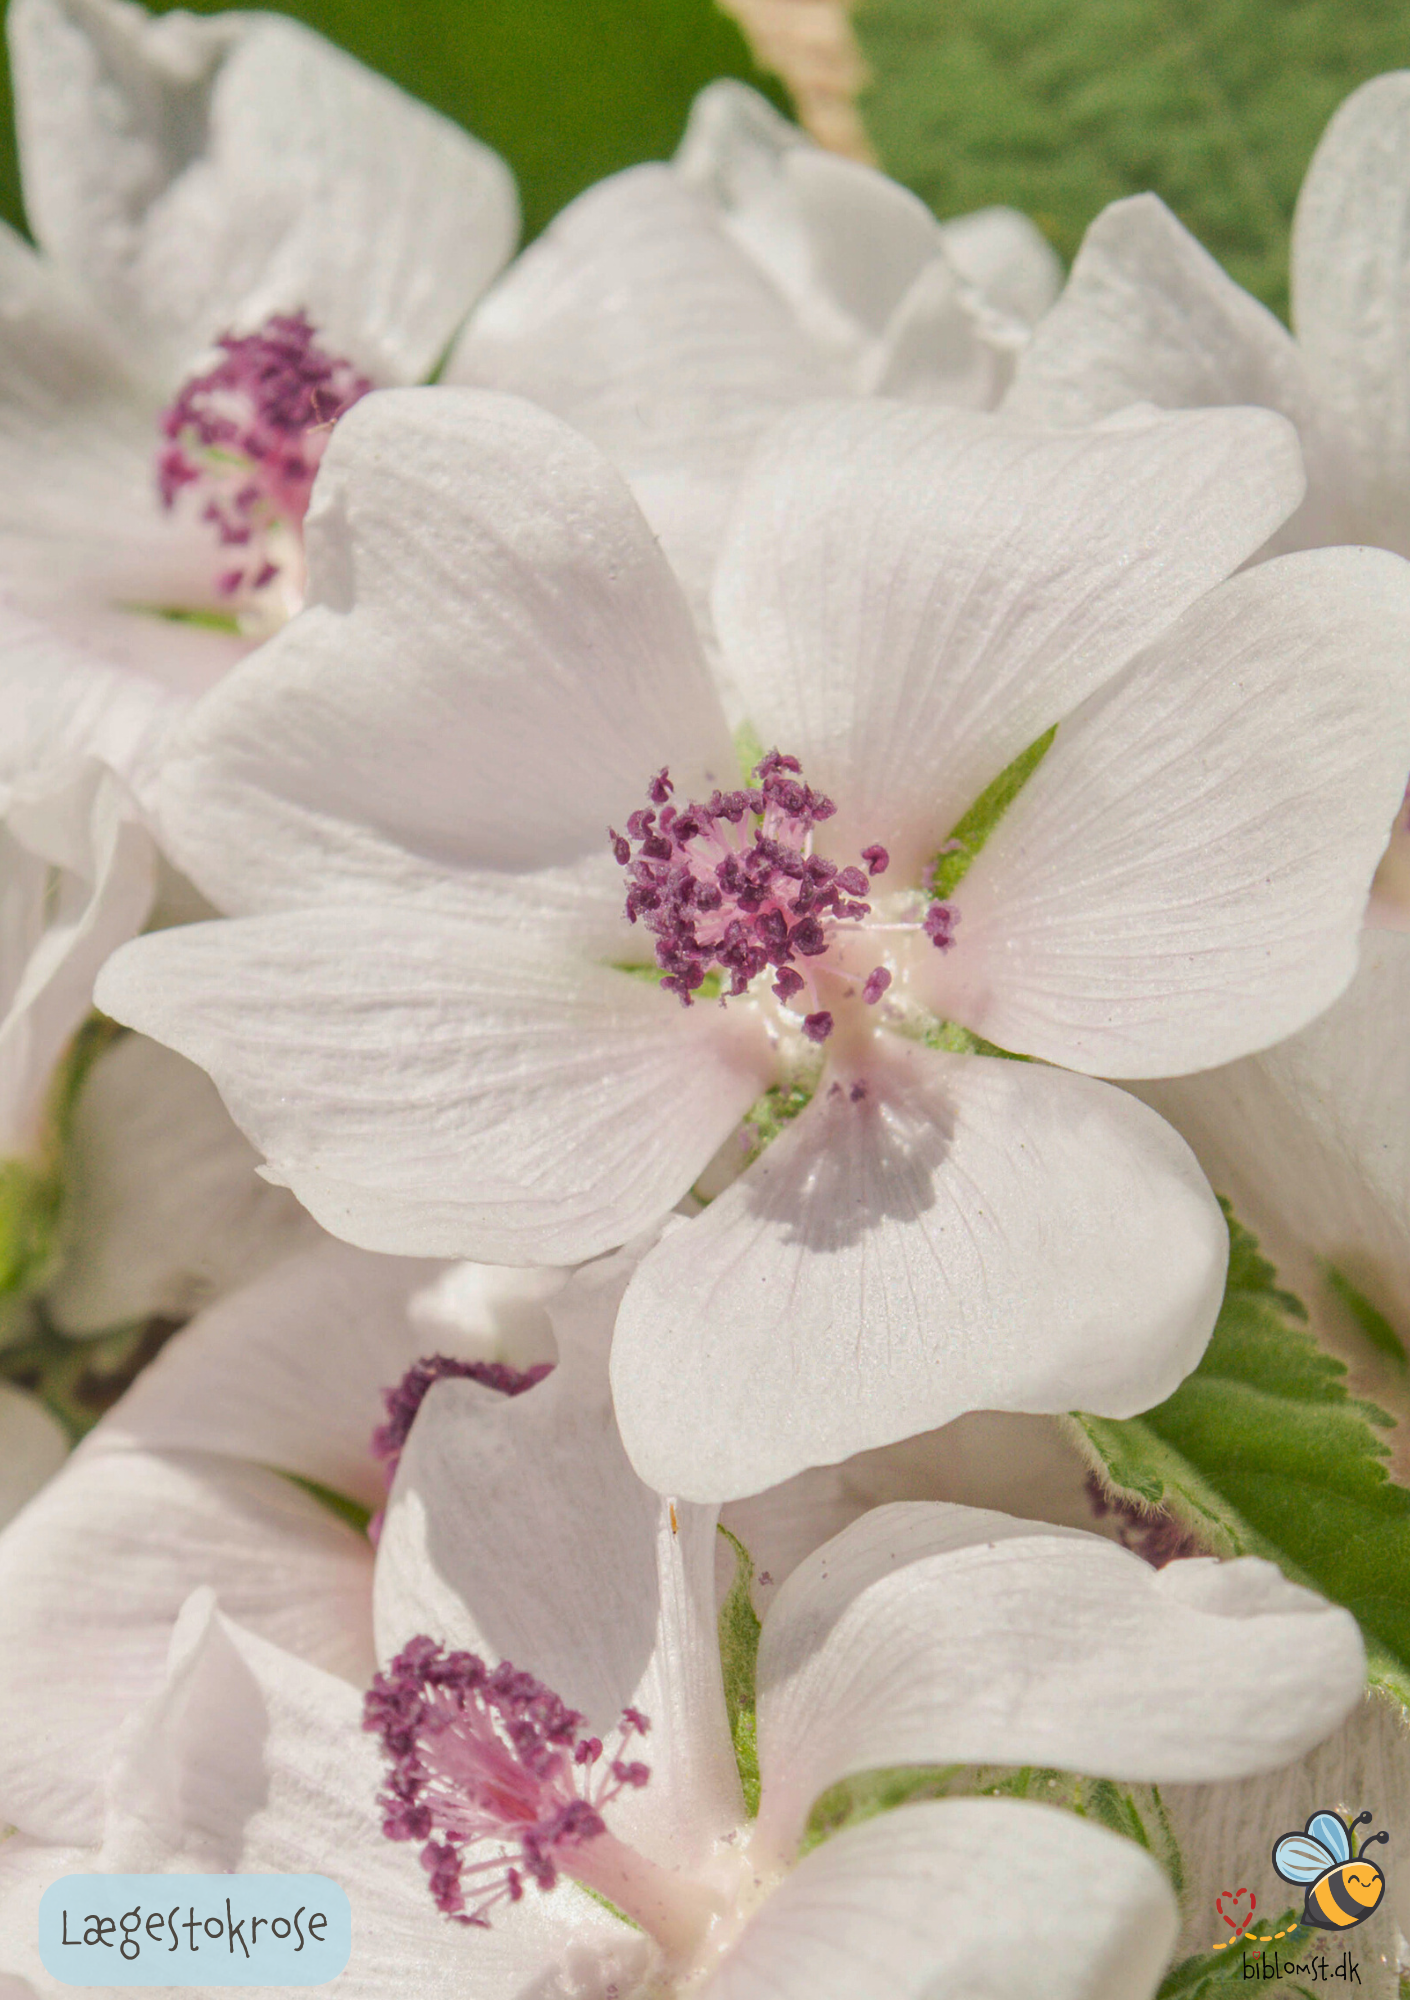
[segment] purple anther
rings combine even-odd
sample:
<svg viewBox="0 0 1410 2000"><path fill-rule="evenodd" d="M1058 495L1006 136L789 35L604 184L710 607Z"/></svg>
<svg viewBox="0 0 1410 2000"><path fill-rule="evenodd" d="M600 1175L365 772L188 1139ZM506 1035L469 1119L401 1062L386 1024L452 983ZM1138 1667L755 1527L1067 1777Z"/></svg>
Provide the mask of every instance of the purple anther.
<svg viewBox="0 0 1410 2000"><path fill-rule="evenodd" d="M802 1032L808 1039L816 1044L820 1044L826 1041L833 1031L834 1019L830 1011L822 1010L805 1016L802 1025Z"/></svg>
<svg viewBox="0 0 1410 2000"><path fill-rule="evenodd" d="M885 967L877 966L869 975L863 988L863 1000L868 1005L875 1005L892 983L892 974Z"/></svg>
<svg viewBox="0 0 1410 2000"><path fill-rule="evenodd" d="M937 950L948 951L955 943L954 930L959 920L959 912L950 904L943 902L932 902L921 927Z"/></svg>
<svg viewBox="0 0 1410 2000"><path fill-rule="evenodd" d="M218 588L224 596L250 595L268 587L282 570L267 540L278 528L300 531L314 481L334 423L374 385L354 365L320 347L313 325L302 311L271 316L253 335L224 334L215 342L224 357L209 370L188 380L160 420L165 443L156 454L157 485L163 507L170 510L188 488L203 502L200 512L222 546L250 551L250 559L218 577Z"/></svg>
<svg viewBox="0 0 1410 2000"><path fill-rule="evenodd" d="M869 876L874 877L885 872L889 866L889 855L886 848L878 844L874 844L862 849L862 858L867 862Z"/></svg>
<svg viewBox="0 0 1410 2000"><path fill-rule="evenodd" d="M603 1812L620 1793L646 1784L650 1768L621 1754L649 1725L637 1709L624 1710L614 1753L604 1760L601 1741L583 1733L583 1718L551 1690L505 1660L492 1669L474 1653L449 1651L423 1634L411 1640L385 1671L376 1675L365 1698L363 1728L379 1737L390 1771L379 1797L384 1835L395 1841L418 1840L433 1899L442 1912L461 1924L488 1927L488 1911L500 1903L520 1901L525 1876L545 1892L555 1887L560 1871L572 1873L576 1851L607 1832ZM476 1860L469 1856L483 1842L493 1851Z"/></svg>
<svg viewBox="0 0 1410 2000"><path fill-rule="evenodd" d="M855 899L867 889L867 877L857 865L844 867L811 851L814 829L836 812L834 804L803 781L799 760L774 750L755 767L756 789L712 793L709 801L670 805L673 783L664 767L649 783L648 794L656 810L637 808L627 819L627 837L608 830L614 857L629 875L625 916L652 931L663 986L689 1005L711 971L728 977L727 999L741 996L760 973L773 968L772 992L786 1004L808 983L795 969L796 960L821 957L830 951L838 923L857 923L870 914L870 905ZM868 849L873 874L886 860L884 849Z"/></svg>
<svg viewBox="0 0 1410 2000"><path fill-rule="evenodd" d="M385 1482L390 1492L401 1454L426 1394L437 1382L449 1379L467 1379L509 1397L518 1396L542 1381L552 1370L553 1363L541 1362L521 1371L500 1362L468 1360L437 1354L417 1360L395 1385L381 1392L388 1420L373 1431L371 1441L372 1454L383 1462Z"/></svg>

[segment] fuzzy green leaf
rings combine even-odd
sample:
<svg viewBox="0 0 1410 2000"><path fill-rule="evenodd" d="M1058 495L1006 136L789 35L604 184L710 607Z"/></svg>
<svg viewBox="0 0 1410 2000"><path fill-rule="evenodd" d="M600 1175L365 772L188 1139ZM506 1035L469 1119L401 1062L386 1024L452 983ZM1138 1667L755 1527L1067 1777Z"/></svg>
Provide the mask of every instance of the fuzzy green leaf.
<svg viewBox="0 0 1410 2000"><path fill-rule="evenodd" d="M1276 1561L1286 1574L1354 1612L1365 1635L1372 1680L1410 1708L1410 1491L1390 1480L1383 1462L1388 1448L1377 1432L1391 1421L1381 1410L1349 1397L1343 1364L1323 1352L1306 1329L1303 1306L1276 1286L1273 1268L1258 1252L1257 1242L1230 1214L1231 1260L1223 1307L1202 1363L1169 1400L1137 1419L1123 1421L1079 1415L1072 1419L1079 1439L1108 1485L1140 1503L1167 1508L1213 1554L1261 1556Z"/></svg>
<svg viewBox="0 0 1410 2000"><path fill-rule="evenodd" d="M528 235L538 232L559 208L591 182L643 159L669 157L678 143L691 100L704 85L719 75L740 76L784 105L782 93L756 69L738 27L708 0L531 0L280 0L278 11L297 18L499 150L517 175ZM7 71L0 56L0 213L22 227ZM203 15L228 11L230 0L179 0L188 11ZM158 0L152 12L168 12L175 0Z"/></svg>
<svg viewBox="0 0 1410 2000"><path fill-rule="evenodd" d="M841 1781L823 1793L812 1808L801 1845L803 1854L847 1827L917 1800L970 1796L1029 1800L1057 1807L1090 1819L1145 1848L1164 1869L1177 1895L1183 1892L1183 1871L1179 1849L1158 1791L1154 1786L1123 1787L1109 1781L1044 1768L957 1765L900 1767L867 1772Z"/></svg>
<svg viewBox="0 0 1410 2000"><path fill-rule="evenodd" d="M1073 256L1085 227L1108 201L1151 188L1160 195L1240 282L1277 310L1286 310L1288 229L1300 181L1319 135L1341 98L1369 76L1410 63L1410 18L1398 0L1284 0L1273 12L1260 0L1004 0L858 0L852 22L873 81L859 103L865 129L882 164L945 215L1007 202L1034 216L1063 256Z"/></svg>
<svg viewBox="0 0 1410 2000"><path fill-rule="evenodd" d="M1376 1350L1404 1368L1410 1367L1410 1359L1404 1342L1390 1322L1352 1283L1337 1267L1326 1262L1323 1272L1330 1289L1348 1310L1366 1339Z"/></svg>
<svg viewBox="0 0 1410 2000"><path fill-rule="evenodd" d="M1253 1940L1241 1939L1226 1948L1188 1958L1173 1968L1159 1988L1156 2000L1208 2000L1244 1987L1244 1961L1251 1956L1256 1963L1267 1947L1263 1940L1270 1934L1287 1933L1278 1946L1278 1955L1299 1959L1310 1949L1320 1952L1322 1947L1312 1932L1297 1923L1295 1911L1290 1909L1269 1925L1259 1924L1259 1937ZM1278 1992L1311 1997L1307 1986L1286 1984L1279 1980Z"/></svg>
<svg viewBox="0 0 1410 2000"><path fill-rule="evenodd" d="M719 1613L718 1628L727 1713L747 1812L752 1818L759 1810L760 1790L756 1721L756 1665L761 1625L752 1603L753 1561L746 1547L721 1524L718 1531L735 1551L736 1567L733 1583Z"/></svg>

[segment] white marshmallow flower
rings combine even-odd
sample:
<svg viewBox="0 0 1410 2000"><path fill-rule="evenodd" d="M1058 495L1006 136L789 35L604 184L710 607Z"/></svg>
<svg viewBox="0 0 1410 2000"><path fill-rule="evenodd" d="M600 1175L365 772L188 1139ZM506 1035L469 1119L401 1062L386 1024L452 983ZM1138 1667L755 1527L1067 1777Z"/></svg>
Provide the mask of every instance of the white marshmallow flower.
<svg viewBox="0 0 1410 2000"><path fill-rule="evenodd" d="M916 1805L849 1829L797 1859L812 1800L841 1776L894 1763L1033 1762L1127 1778L1204 1782L1279 1766L1326 1736L1357 1701L1365 1663L1354 1620L1255 1561L1176 1563L1159 1572L1098 1537L963 1507L913 1502L873 1510L793 1567L766 1612L756 1665L759 1813L747 1811L727 1715L714 1590L715 1510L657 1498L630 1471L613 1420L604 1362L629 1256L594 1265L548 1300L558 1365L513 1397L464 1378L431 1386L405 1440L372 1577L382 1678L367 1716L402 1759L409 1731L437 1771L434 1878L411 1842L384 1837L376 1797L388 1773L349 1675L366 1644L357 1599L371 1563L343 1527L230 1455L249 1453L366 1490L372 1462L348 1426L380 1352L410 1352L395 1309L419 1274L329 1245L219 1309L137 1388L0 1549L10 1591L27 1622L58 1601L64 1554L127 1534L145 1551L140 1620L103 1581L73 1618L73 1646L17 1690L0 1799L21 1830L0 1852L0 1922L12 1970L57 1991L26 1949L44 1884L71 1869L316 1869L335 1875L360 1913L346 1994L559 1992L621 2000L815 1994L838 1979L861 2000L972 1994L1027 2000L1033 1954L1042 1954L1046 1992L1079 2000L1149 2000L1175 1937L1175 1898L1145 1851L1053 1807L977 1798ZM493 1741L495 1698L561 1730L571 1702L590 1746L631 1711L631 1774L612 1801L563 1817L565 1775L521 1731L515 1747ZM432 1728L419 1705L427 1667L451 1650L444 1690L475 1679L463 1655L480 1658L490 1681ZM182 1616L164 1681L153 1651L156 1599L197 1581L208 1580ZM465 1909L489 1902L487 1929L445 1922L432 1895L455 1911L458 1873ZM347 1363L330 1404L318 1359L332 1339ZM605 1880L634 1930L573 1887ZM539 1885L508 1889L527 1842L538 1857ZM178 1510L142 1542L141 1514L162 1496ZM100 1698L97 1717L65 1691L70 1670ZM231 1391L214 1401L188 1393L200 1373ZM1021 1924L1024 1953L995 1952L995 1937ZM607 1761L590 1753L572 1772L589 1783ZM473 1842L463 1822L492 1820Z"/></svg>
<svg viewBox="0 0 1410 2000"><path fill-rule="evenodd" d="M729 884L697 927L720 971L723 1005L659 990L666 938L623 915L651 788L705 803L679 863L696 875L751 847L752 814L711 796L738 789L731 740L676 581L611 465L556 420L513 400L439 389L369 397L338 427L309 524L313 596L306 612L201 703L164 768L163 838L218 907L247 915L138 941L108 964L98 1003L207 1067L240 1126L325 1227L374 1249L513 1262L579 1262L655 1223L714 1165L733 1184L647 1255L626 1295L613 1361L617 1407L633 1463L660 1491L729 1498L978 1408L1136 1412L1165 1396L1197 1359L1217 1314L1226 1252L1224 1222L1182 1142L1132 1097L1094 1079L1201 1067L1277 1039L1330 1002L1352 974L1360 909L1410 744L1410 571L1381 552L1329 551L1231 576L1297 503L1303 483L1290 430L1266 412L1173 416L1061 437L971 414L866 402L803 411L771 433L743 491L714 589L720 644L759 741L799 760L812 804L770 806L767 895ZM974 799L1055 726L1058 734L948 901L932 898L934 860ZM1041 1060L975 1053L977 1036Z"/></svg>
<svg viewBox="0 0 1410 2000"><path fill-rule="evenodd" d="M1292 238L1292 333L1238 287L1153 195L1116 202L1092 223L1062 298L1019 363L1007 407L1033 421L1089 424L1136 400L1173 409L1255 402L1282 411L1299 427L1310 493L1274 547L1357 540L1410 554L1410 71L1398 70L1365 83L1338 108L1317 148L1299 195ZM1329 1014L1279 1047L1226 1068L1162 1084L1156 1100L1247 1214L1334 1262L1402 1328L1410 1323L1410 1188L1405 1137L1410 1127L1410 851L1410 804L1396 800L1386 823L1393 831L1375 881L1357 979Z"/></svg>
<svg viewBox="0 0 1410 2000"><path fill-rule="evenodd" d="M874 170L820 149L746 86L723 79L699 94L674 162L636 166L596 184L566 208L486 296L455 346L442 380L521 394L572 423L614 459L656 529L707 632L710 577L732 499L755 443L769 423L801 402L825 396L883 395L985 409L999 401L1030 329L1058 292L1061 267L1034 225L1014 210L994 207L941 224L914 194Z"/></svg>
<svg viewBox="0 0 1410 2000"><path fill-rule="evenodd" d="M470 307L511 252L519 220L511 175L493 152L291 20L265 12L153 17L125 0L15 0L8 13L24 193L37 251L6 229L0 242L0 599L110 661L190 691L207 683L298 602L302 584L301 522L310 484L332 421L368 385L417 381L429 374Z"/></svg>

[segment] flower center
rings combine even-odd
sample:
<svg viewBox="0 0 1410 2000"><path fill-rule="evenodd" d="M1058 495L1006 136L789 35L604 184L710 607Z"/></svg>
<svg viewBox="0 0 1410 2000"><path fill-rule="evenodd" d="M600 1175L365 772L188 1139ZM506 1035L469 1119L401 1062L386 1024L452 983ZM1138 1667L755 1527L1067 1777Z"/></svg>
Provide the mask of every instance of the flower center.
<svg viewBox="0 0 1410 2000"><path fill-rule="evenodd" d="M302 590L302 525L317 470L335 422L374 385L350 363L325 351L305 313L276 314L250 336L222 335L216 343L224 357L208 371L189 379L160 420L164 443L157 455L157 484L163 508L172 511L183 492L200 504L200 515L231 559L215 580L221 597L247 603L269 596L277 582L295 602Z"/></svg>
<svg viewBox="0 0 1410 2000"><path fill-rule="evenodd" d="M861 865L844 866L814 851L814 829L837 811L834 802L802 781L800 761L774 750L753 771L757 785L677 807L670 802L674 787L664 767L647 788L651 805L630 815L626 837L609 828L614 855L629 877L625 916L652 932L663 985L688 1006L713 971L730 979L725 999L740 997L760 974L772 968L771 992L786 1006L805 992L819 1002L818 980L842 933L862 929L873 910L865 897L870 881L889 867L888 851L876 843L861 850ZM940 951L950 949L957 912L937 901L920 922L888 927L922 931ZM827 1040L835 1025L831 1010L819 1004L802 1019L803 1035L817 1044ZM878 963L861 980L863 1003L875 1006L892 982L892 972Z"/></svg>
<svg viewBox="0 0 1410 2000"><path fill-rule="evenodd" d="M672 1952L690 1949L715 1911L714 1902L612 1837L602 1815L616 1797L649 1782L649 1767L625 1754L649 1729L649 1720L633 1707L623 1710L615 1746L608 1751L555 1693L507 1661L492 1669L471 1652L448 1652L427 1636L417 1636L375 1679L365 1699L364 1728L379 1737L391 1771L379 1799L387 1838L423 1842L420 1857L437 1907L460 1924L488 1928L488 1912L501 1903L521 1901L527 1881L549 1892L563 1872L604 1896Z"/></svg>

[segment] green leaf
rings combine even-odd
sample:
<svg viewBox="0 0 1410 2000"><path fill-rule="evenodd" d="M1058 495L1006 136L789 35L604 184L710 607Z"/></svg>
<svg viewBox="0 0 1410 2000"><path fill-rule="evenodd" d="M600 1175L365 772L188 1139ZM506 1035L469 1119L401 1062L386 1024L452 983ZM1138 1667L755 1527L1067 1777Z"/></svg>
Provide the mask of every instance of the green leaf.
<svg viewBox="0 0 1410 2000"><path fill-rule="evenodd" d="M873 81L858 109L882 166L919 192L942 216L1007 202L1034 216L1060 252L1070 259L1088 222L1112 199L1153 188L1246 288L1280 312L1286 309L1288 228L1303 172L1327 119L1345 95L1365 78L1410 62L1410 18L1400 0L1284 0L1272 13L1263 0L966 0L858 0L852 23Z"/></svg>
<svg viewBox="0 0 1410 2000"><path fill-rule="evenodd" d="M537 233L560 207L593 181L643 159L669 157L678 143L691 100L697 91L720 74L742 77L784 106L782 94L755 66L738 28L707 0L502 0L282 0L277 11L296 17L502 152L518 177L528 236ZM7 72L0 63L0 207L8 220L22 226ZM220 0L180 0L191 13L227 12ZM172 0L159 0L152 12L168 12Z"/></svg>
<svg viewBox="0 0 1410 2000"><path fill-rule="evenodd" d="M1382 1411L1348 1396L1343 1364L1323 1352L1302 1324L1307 1314L1297 1300L1276 1287L1274 1270L1225 1205L1231 1236L1231 1260L1224 1301L1210 1345L1199 1366L1169 1400L1137 1419L1121 1421L1078 1414L1072 1419L1078 1438L1108 1485L1136 1501L1168 1509L1213 1554L1262 1556L1277 1563L1289 1577L1353 1611L1365 1636L1372 1681L1410 1708L1410 1491L1389 1479L1383 1462L1388 1448L1377 1432L1392 1422Z"/></svg>
<svg viewBox="0 0 1410 2000"><path fill-rule="evenodd" d="M1043 759L1056 734L1056 724L1016 757L989 785L958 822L934 862L929 886L932 897L945 901L959 885L995 827Z"/></svg>
<svg viewBox="0 0 1410 2000"><path fill-rule="evenodd" d="M1158 1791L1154 1786L1121 1787L1111 1781L1035 1767L951 1766L899 1767L868 1772L844 1780L826 1790L812 1806L800 1850L803 1854L848 1826L921 1799L973 1796L1027 1800L1055 1806L1094 1821L1145 1848L1166 1872L1178 1897L1183 1892L1184 1876L1179 1849Z"/></svg>
<svg viewBox="0 0 1410 2000"><path fill-rule="evenodd" d="M1269 1925L1259 1924L1259 1937L1252 1941L1243 1938L1226 1948L1190 1957L1174 1967L1158 1989L1156 2000L1206 2000L1206 1996L1221 1995L1245 1986L1244 1961L1251 1956L1257 1960L1267 1947L1263 1940L1270 1934L1289 1933L1278 1946L1278 1956L1299 1957L1315 1940L1313 1932L1297 1923L1295 1910L1290 1909ZM1280 1979L1278 1993L1305 1995L1310 1991L1306 1986L1290 1986Z"/></svg>
<svg viewBox="0 0 1410 2000"><path fill-rule="evenodd" d="M719 1613L718 1628L727 1714L747 1812L751 1818L757 1814L761 1795L756 1730L756 1670L760 1623L752 1603L753 1561L743 1543L721 1524L718 1530L735 1551L736 1567L733 1583Z"/></svg>

